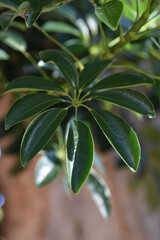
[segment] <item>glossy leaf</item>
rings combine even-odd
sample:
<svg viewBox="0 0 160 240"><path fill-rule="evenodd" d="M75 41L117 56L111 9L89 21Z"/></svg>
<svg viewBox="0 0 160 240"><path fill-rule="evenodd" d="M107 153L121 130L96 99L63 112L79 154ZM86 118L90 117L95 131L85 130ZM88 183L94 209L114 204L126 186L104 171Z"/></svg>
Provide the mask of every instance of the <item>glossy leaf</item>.
<svg viewBox="0 0 160 240"><path fill-rule="evenodd" d="M139 113L150 118L154 118L155 116L155 111L153 106L151 102L146 96L139 92L135 90L129 89L112 89L114 90L109 90L96 93L97 92L93 93L93 99L102 100L110 102L119 106L124 107Z"/></svg>
<svg viewBox="0 0 160 240"><path fill-rule="evenodd" d="M51 61L55 62L55 63L58 67L66 79L72 87L74 87L78 86L78 74L73 62L71 58L65 53L57 50L49 49L50 50L45 50L40 52L40 56L43 61L46 62Z"/></svg>
<svg viewBox="0 0 160 240"><path fill-rule="evenodd" d="M147 76L143 74L136 72L121 72L119 73L113 74L108 77L105 78L100 81L94 86L93 86L91 90L98 90L114 88L118 88L130 86L146 84L154 84L154 80L153 80Z"/></svg>
<svg viewBox="0 0 160 240"><path fill-rule="evenodd" d="M114 31L117 30L120 19L122 15L123 10L123 6L122 2L118 1L110 1L101 6L96 7L95 9L95 13L98 18L112 30Z"/></svg>
<svg viewBox="0 0 160 240"><path fill-rule="evenodd" d="M61 164L59 160L59 158L58 160L52 151L52 155L49 153L48 153L45 155L41 156L37 163L35 170L35 174L34 177L35 181L35 185L38 187L41 187L46 185L54 181L59 175L61 171Z"/></svg>
<svg viewBox="0 0 160 240"><path fill-rule="evenodd" d="M23 52L26 51L27 47L27 44L23 36L23 35L18 32L14 30L10 30L6 32L4 32L0 31L0 41L1 41L8 46L17 51Z"/></svg>
<svg viewBox="0 0 160 240"><path fill-rule="evenodd" d="M5 92L10 92L27 91L53 91L64 92L64 89L62 88L57 84L52 81L44 79L40 77L31 76L27 76L25 77L21 77L16 79L8 84L8 85L4 90L2 94L7 93Z"/></svg>
<svg viewBox="0 0 160 240"><path fill-rule="evenodd" d="M90 191L92 198L96 205L99 211L104 219L108 219L109 216L111 211L110 194L110 193L109 189L105 181L96 173L94 169L93 168L87 180L88 187Z"/></svg>
<svg viewBox="0 0 160 240"><path fill-rule="evenodd" d="M44 112L37 117L31 122L26 131L23 137L20 150L21 164L25 167L34 156L43 148L52 136L53 134L64 118L67 112L66 109L62 109L59 108L55 109L51 109Z"/></svg>
<svg viewBox="0 0 160 240"><path fill-rule="evenodd" d="M73 35L77 37L80 37L81 36L81 32L79 30L72 26L66 23L55 21L49 21L45 23L44 23L42 27L45 31L50 32L55 32L67 34Z"/></svg>
<svg viewBox="0 0 160 240"><path fill-rule="evenodd" d="M20 98L12 105L7 114L5 124L5 128L8 129L12 126L36 114L50 106L55 104L61 101L62 99L59 98L51 95L41 93L37 93L35 94L30 94Z"/></svg>
<svg viewBox="0 0 160 240"><path fill-rule="evenodd" d="M140 147L137 136L136 135L132 128L123 120L117 116L105 110L101 110L95 109L97 110L91 110L91 112L104 134L113 147L128 166L131 170L135 172L137 169L139 164L140 158Z"/></svg>
<svg viewBox="0 0 160 240"><path fill-rule="evenodd" d="M83 89L87 86L88 86L97 78L111 65L112 61L104 60L105 61L100 61L92 63L87 65L80 74L79 83L79 88Z"/></svg>
<svg viewBox="0 0 160 240"><path fill-rule="evenodd" d="M67 144L67 170L68 180L72 190L74 193L78 193L88 176L93 163L94 151L94 146L92 136L90 131L87 125L80 121L74 122L76 121L72 121L69 125L67 134L66 138Z"/></svg>

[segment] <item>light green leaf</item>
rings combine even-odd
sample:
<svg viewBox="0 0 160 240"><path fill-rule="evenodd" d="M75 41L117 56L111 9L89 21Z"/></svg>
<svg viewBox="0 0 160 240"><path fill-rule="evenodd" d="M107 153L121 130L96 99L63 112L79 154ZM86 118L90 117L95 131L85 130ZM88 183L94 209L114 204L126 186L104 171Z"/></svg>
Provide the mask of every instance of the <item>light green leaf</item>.
<svg viewBox="0 0 160 240"><path fill-rule="evenodd" d="M150 118L154 118L155 116L155 111L153 106L151 102L146 96L139 92L131 89L112 89L114 90L109 90L96 93L97 92L93 93L93 94L92 98L94 99L108 101L119 106L124 107L139 113Z"/></svg>
<svg viewBox="0 0 160 240"><path fill-rule="evenodd" d="M0 41L1 41L5 44L12 48L13 49L17 51L23 52L26 51L27 47L27 44L23 36L23 35L18 32L14 30L10 30L6 32L4 32L0 31Z"/></svg>
<svg viewBox="0 0 160 240"><path fill-rule="evenodd" d="M44 112L37 117L31 122L26 131L24 135L21 143L20 152L21 163L24 168L28 164L30 160L32 160L35 155L43 148L52 136L57 128L61 123L65 116L68 110L64 109L56 108L58 109L51 109Z"/></svg>
<svg viewBox="0 0 160 240"><path fill-rule="evenodd" d="M53 153L51 157L50 154L48 154L41 156L37 163L35 170L34 179L36 187L41 187L46 185L54 181L59 175L61 171L61 164L60 162Z"/></svg>
<svg viewBox="0 0 160 240"><path fill-rule="evenodd" d="M49 21L45 23L44 23L42 27L45 31L50 32L55 32L67 34L73 35L77 37L80 37L81 36L81 32L79 30L72 26L66 23L55 21Z"/></svg>
<svg viewBox="0 0 160 240"><path fill-rule="evenodd" d="M31 76L27 76L25 77L21 77L16 79L10 83L8 85L4 90L2 94L7 93L5 92L10 92L27 91L53 91L64 92L64 89L62 88L57 84L52 81L44 79L40 77Z"/></svg>
<svg viewBox="0 0 160 240"><path fill-rule="evenodd" d="M122 72L110 75L110 76L105 78L100 81L94 86L91 88L91 92L93 90L101 90L105 89L118 88L130 86L146 84L154 84L154 80L153 80L147 76L143 74L137 72L133 72L127 71L129 72Z"/></svg>
<svg viewBox="0 0 160 240"><path fill-rule="evenodd" d="M112 64L112 61L104 60L105 61L100 61L92 63L87 65L80 74L79 83L79 88L83 89L87 86L88 86L97 78Z"/></svg>
<svg viewBox="0 0 160 240"><path fill-rule="evenodd" d="M36 114L50 106L62 101L63 100L59 98L51 95L40 93L36 93L34 94L30 94L20 98L12 105L7 114L5 122L5 129L9 129L12 126Z"/></svg>
<svg viewBox="0 0 160 240"><path fill-rule="evenodd" d="M2 61L7 60L9 60L10 56L7 54L9 53L7 53L2 49L0 49L0 60L4 60Z"/></svg>
<svg viewBox="0 0 160 240"><path fill-rule="evenodd" d="M117 30L120 19L122 15L123 9L123 3L117 0L118 1L110 1L101 6L96 7L95 9L95 13L98 18L112 30L114 31Z"/></svg>
<svg viewBox="0 0 160 240"><path fill-rule="evenodd" d="M58 67L66 79L72 87L77 87L78 85L78 74L73 62L71 58L64 52L56 50L50 49L42 51L41 50L40 55L41 59L45 62L51 61L55 62L55 63Z"/></svg>
<svg viewBox="0 0 160 240"><path fill-rule="evenodd" d="M68 130L66 135L67 147L67 170L68 180L71 188L73 192L77 194L80 190L83 184L87 178L88 176L93 163L94 151L94 146L92 136L90 131L87 125L80 121L74 122L76 121L71 121L71 122L68 127Z"/></svg>
<svg viewBox="0 0 160 240"><path fill-rule="evenodd" d="M139 164L140 158L140 147L137 136L136 135L132 128L123 120L117 116L105 110L101 110L95 109L97 110L91 110L91 112L104 134L113 147L128 166L134 173L137 169Z"/></svg>
<svg viewBox="0 0 160 240"><path fill-rule="evenodd" d="M94 169L93 168L87 180L88 188L90 191L92 198L96 205L99 211L104 219L108 219L109 216L111 211L110 194L109 188L108 187L106 183L103 178L102 178L98 175Z"/></svg>

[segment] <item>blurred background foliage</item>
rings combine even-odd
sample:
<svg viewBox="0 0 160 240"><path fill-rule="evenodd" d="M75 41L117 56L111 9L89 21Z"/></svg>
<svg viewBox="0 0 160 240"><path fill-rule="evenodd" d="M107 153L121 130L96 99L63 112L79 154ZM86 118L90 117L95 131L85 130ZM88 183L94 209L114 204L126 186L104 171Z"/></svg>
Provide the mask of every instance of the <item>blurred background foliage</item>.
<svg viewBox="0 0 160 240"><path fill-rule="evenodd" d="M102 55L105 46L101 38L101 34L92 4L89 1L84 0L74 1L50 12L42 14L37 23L47 32L74 54L85 64L96 60L98 56ZM43 69L58 82L65 84L60 72L54 64L41 61L38 53L41 50L49 48L58 48L38 31L34 27L27 29L22 18L18 17L11 25L7 32L0 31L0 91L2 91L7 83L18 77L26 75L39 75L39 66ZM159 207L160 201L160 167L159 163L160 155L160 121L158 121L160 108L160 85L158 80L156 86L139 87L151 100L157 112L157 118L153 120L143 118L134 113L129 113L124 110L107 103L103 106L106 109L112 109L113 112L117 112L125 119L129 122L138 133L142 148L142 157L139 169L135 176L134 180L130 183L130 187L135 191L140 186L144 187L148 201L152 209ZM123 50L115 55L115 67L110 68L106 74L127 70L129 68L134 70L137 68L160 77L160 30L155 30L154 32L145 34L139 39L131 43L126 44ZM4 120L0 121L0 138L6 136L11 136L12 142L6 149L2 149L4 154L12 154L18 153L21 139L25 129L25 124L19 124L7 131L4 130ZM136 1L121 0L124 4L124 10L121 22L124 32L127 31L135 20L137 15ZM97 151L105 152L110 151L110 145L97 126L93 122L94 135ZM160 15L158 10L155 10L150 19L143 27L142 32L151 27L156 27L160 25ZM102 23L106 37L110 46L116 41L119 34L119 29L113 32L107 26ZM17 163L10 171L11 174L16 174L22 171L17 154ZM105 171L103 164L96 157L94 162L102 176ZM148 1L139 1L139 15L142 15ZM115 163L118 168L126 167L116 154L115 157ZM80 117L86 119L86 114L85 109ZM0 221L2 220L3 214L2 209L0 209ZM55 146L49 146L47 150L53 150ZM14 94L11 98L16 99L18 95ZM103 0L97 0L96 3L101 4ZM0 7L0 14L4 9ZM24 93L18 93L19 96Z"/></svg>

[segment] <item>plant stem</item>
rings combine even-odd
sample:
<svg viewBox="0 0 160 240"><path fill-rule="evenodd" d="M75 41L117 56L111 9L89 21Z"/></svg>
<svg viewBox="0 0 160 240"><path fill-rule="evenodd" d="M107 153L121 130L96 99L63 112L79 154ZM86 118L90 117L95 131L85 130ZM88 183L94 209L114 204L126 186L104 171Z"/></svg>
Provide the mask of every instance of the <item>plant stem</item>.
<svg viewBox="0 0 160 240"><path fill-rule="evenodd" d="M78 108L76 106L75 108L75 121L77 121L77 112Z"/></svg>
<svg viewBox="0 0 160 240"><path fill-rule="evenodd" d="M25 51L21 51L22 54L32 63L42 76L43 78L48 79L48 77L44 70L39 66L35 60L31 55L29 52Z"/></svg>
<svg viewBox="0 0 160 240"><path fill-rule="evenodd" d="M81 63L77 57L64 46L60 43L54 38L51 36L42 28L35 23L32 25L37 29L51 41L62 49L68 53L77 64L80 70L81 71L82 71L84 67L82 63Z"/></svg>
<svg viewBox="0 0 160 240"><path fill-rule="evenodd" d="M98 16L97 19L101 34L101 36L102 38L105 51L109 52L109 49L107 41L106 36L103 29L101 21L98 19Z"/></svg>
<svg viewBox="0 0 160 240"><path fill-rule="evenodd" d="M140 16L139 2L139 0L136 0L136 4L137 12L136 20L137 22Z"/></svg>
<svg viewBox="0 0 160 240"><path fill-rule="evenodd" d="M116 67L123 68L127 68L132 70L146 75L153 78L160 80L160 76L157 76L144 71L137 68L137 67L126 65L117 64L115 65L111 65L110 68L118 68Z"/></svg>
<svg viewBox="0 0 160 240"><path fill-rule="evenodd" d="M157 26L157 27L150 29L144 31L137 34L136 35L137 39L148 33L152 32L153 31L159 30L160 28L160 26Z"/></svg>
<svg viewBox="0 0 160 240"><path fill-rule="evenodd" d="M85 107L89 112L91 109L89 107L83 104L80 104L80 106Z"/></svg>
<svg viewBox="0 0 160 240"><path fill-rule="evenodd" d="M136 21L128 32L124 35L123 39L120 39L118 43L117 43L113 46L109 48L109 53L105 54L103 57L103 59L109 59L113 57L117 52L121 51L126 44L132 41L137 40L137 36L136 35L137 33L142 27L146 22L150 14L150 10L151 0L149 0L148 3L146 11L144 12L140 18Z"/></svg>

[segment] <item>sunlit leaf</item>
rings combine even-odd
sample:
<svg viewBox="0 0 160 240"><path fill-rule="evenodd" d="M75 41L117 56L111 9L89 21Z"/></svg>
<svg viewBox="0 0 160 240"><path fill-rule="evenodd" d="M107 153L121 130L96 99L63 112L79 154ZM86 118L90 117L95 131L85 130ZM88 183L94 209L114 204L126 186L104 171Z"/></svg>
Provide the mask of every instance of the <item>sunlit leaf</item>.
<svg viewBox="0 0 160 240"><path fill-rule="evenodd" d="M96 173L94 169L93 168L87 180L88 187L90 191L92 198L96 205L99 211L104 219L108 219L108 218L110 214L111 209L110 196L110 192L108 187L105 181Z"/></svg>
<svg viewBox="0 0 160 240"><path fill-rule="evenodd" d="M54 152L49 152L45 155L41 156L37 163L35 170L35 176L34 174L35 184L38 188L39 187L46 185L52 182L58 177L61 170L61 165L60 161L56 157L54 154Z"/></svg>
<svg viewBox="0 0 160 240"><path fill-rule="evenodd" d="M122 15L123 10L123 6L122 2L118 1L110 1L101 6L96 7L95 9L95 13L98 18L112 30L114 31L117 30L118 25L121 17Z"/></svg>

